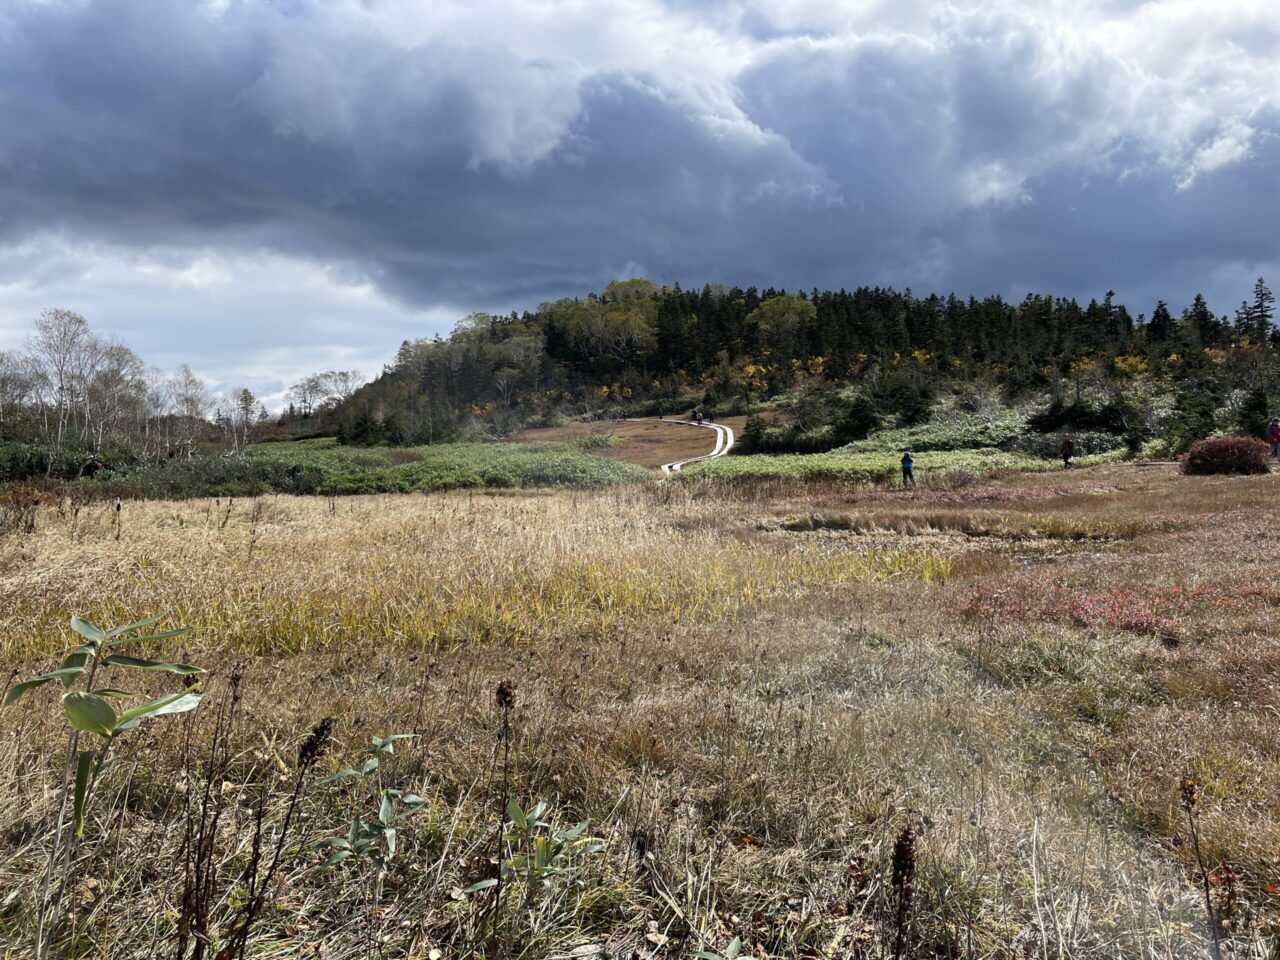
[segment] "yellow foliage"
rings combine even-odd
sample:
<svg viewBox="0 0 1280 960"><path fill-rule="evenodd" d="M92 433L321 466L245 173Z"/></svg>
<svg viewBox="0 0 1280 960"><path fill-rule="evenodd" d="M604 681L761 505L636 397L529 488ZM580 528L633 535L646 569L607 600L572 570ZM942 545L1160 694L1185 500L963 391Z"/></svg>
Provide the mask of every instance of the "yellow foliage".
<svg viewBox="0 0 1280 960"><path fill-rule="evenodd" d="M1114 366L1118 373L1127 376L1134 376L1146 373L1150 367L1146 358L1136 355L1122 355L1114 358Z"/></svg>
<svg viewBox="0 0 1280 960"><path fill-rule="evenodd" d="M1078 376L1084 376L1093 372L1096 368L1096 362L1089 358L1082 358L1073 362L1070 368L1073 375Z"/></svg>

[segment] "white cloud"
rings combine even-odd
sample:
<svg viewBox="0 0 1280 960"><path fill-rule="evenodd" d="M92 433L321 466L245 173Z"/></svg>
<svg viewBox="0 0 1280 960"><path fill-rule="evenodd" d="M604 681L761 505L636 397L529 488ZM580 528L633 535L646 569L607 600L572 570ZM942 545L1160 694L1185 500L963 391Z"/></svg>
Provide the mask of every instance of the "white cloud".
<svg viewBox="0 0 1280 960"><path fill-rule="evenodd" d="M1232 119L1224 122L1222 132L1212 140L1201 145L1192 156L1184 175L1178 181L1178 189L1185 189L1191 186L1198 177L1243 161L1252 154L1252 143L1255 131L1248 124Z"/></svg>
<svg viewBox="0 0 1280 960"><path fill-rule="evenodd" d="M1227 229L1231 210L1276 203L1272 163L1280 121L1280 5L1270 0L404 0L203 0L88 0L50 4L0 3L0 343L44 305L70 305L164 363L199 356L220 379L266 379L278 363L286 378L343 357L372 374L403 337L443 330L468 309L533 306L542 297L582 292L642 263L659 281L840 285L874 281L983 293L1023 277L1086 296L1137 275L1140 288L1191 283L1178 257L1266 264L1279 258L1274 231ZM1160 246L1134 243L1135 222L1159 223Z"/></svg>
<svg viewBox="0 0 1280 960"><path fill-rule="evenodd" d="M45 307L56 306L80 311L100 334L113 335L139 350L145 360L169 370L186 361L218 391L246 385L268 399L281 398L286 387L306 374L326 369L358 369L367 376L375 376L403 338L446 332L462 312L453 308L409 309L386 300L366 277L353 280L348 271L260 251L227 254L217 251L132 250L128 248L70 242L62 237L44 236L15 247L0 248L0 349L22 346L33 318ZM22 266L33 260L56 268L36 276Z"/></svg>

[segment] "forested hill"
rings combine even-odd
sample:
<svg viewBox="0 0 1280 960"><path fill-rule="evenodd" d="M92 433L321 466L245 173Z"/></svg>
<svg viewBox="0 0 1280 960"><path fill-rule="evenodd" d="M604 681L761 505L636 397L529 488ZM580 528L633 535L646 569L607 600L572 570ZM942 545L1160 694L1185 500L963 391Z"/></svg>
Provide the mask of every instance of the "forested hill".
<svg viewBox="0 0 1280 960"><path fill-rule="evenodd" d="M498 437L530 422L611 408L630 413L685 410L691 402L719 411L745 411L796 389L843 388L848 403L861 402L870 422L903 424L925 419L938 389L961 382L986 382L1012 401L1041 395L1059 406L1083 405L1081 389L1112 394L1117 405L1134 379L1166 386L1171 403L1194 407L1185 414L1203 417L1241 391L1251 392L1255 418L1265 413L1267 395L1276 393L1274 297L1262 279L1232 315L1216 314L1201 296L1175 315L1163 301L1137 315L1109 294L1087 302L1034 294L1015 304L993 295L980 300L873 288L802 293L707 286L695 292L635 279L611 283L601 294L552 302L518 316L470 315L445 339L406 341L380 377L364 387L336 412L340 438L357 443L431 443L482 431Z"/></svg>

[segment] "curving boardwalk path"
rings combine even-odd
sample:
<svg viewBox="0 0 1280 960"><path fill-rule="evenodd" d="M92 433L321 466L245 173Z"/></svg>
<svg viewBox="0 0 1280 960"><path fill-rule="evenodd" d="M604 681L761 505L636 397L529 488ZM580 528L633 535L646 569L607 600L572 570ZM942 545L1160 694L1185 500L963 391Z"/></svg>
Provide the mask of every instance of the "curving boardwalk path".
<svg viewBox="0 0 1280 960"><path fill-rule="evenodd" d="M688 464L714 459L725 455L732 448L735 438L733 430L729 426L707 422L699 423L687 420L672 420L667 422L677 423L714 430L716 435L715 446L710 453L700 456L660 465L660 469L665 476L680 471L682 467Z"/></svg>

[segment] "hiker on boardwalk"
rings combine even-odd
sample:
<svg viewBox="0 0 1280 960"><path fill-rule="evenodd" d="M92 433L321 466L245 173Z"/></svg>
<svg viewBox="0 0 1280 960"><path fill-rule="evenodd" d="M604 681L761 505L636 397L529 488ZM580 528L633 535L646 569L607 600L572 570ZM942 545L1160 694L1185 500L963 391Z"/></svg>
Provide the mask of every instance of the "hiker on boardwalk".
<svg viewBox="0 0 1280 960"><path fill-rule="evenodd" d="M1269 422L1265 436L1266 442L1269 444L1273 457L1280 459L1280 418L1273 417Z"/></svg>
<svg viewBox="0 0 1280 960"><path fill-rule="evenodd" d="M699 409L695 407L691 412L691 419L700 426L703 421L703 416Z"/></svg>
<svg viewBox="0 0 1280 960"><path fill-rule="evenodd" d="M913 474L913 460L909 451L905 451L901 459L902 481L904 488L909 487L914 488L915 484Z"/></svg>
<svg viewBox="0 0 1280 960"><path fill-rule="evenodd" d="M1064 438L1060 447L1060 455L1063 461L1065 469L1070 467L1070 461L1074 453L1074 445L1071 438L1068 436Z"/></svg>

